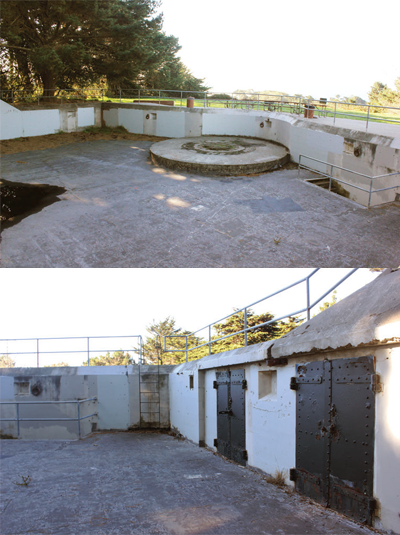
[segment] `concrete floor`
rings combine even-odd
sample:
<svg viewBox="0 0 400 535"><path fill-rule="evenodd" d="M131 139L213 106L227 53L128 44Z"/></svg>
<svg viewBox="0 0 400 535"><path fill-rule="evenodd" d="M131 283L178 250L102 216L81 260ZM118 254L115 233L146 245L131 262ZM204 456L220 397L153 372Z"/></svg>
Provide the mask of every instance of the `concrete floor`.
<svg viewBox="0 0 400 535"><path fill-rule="evenodd" d="M38 534L194 534L347 534L372 535L373 531L361 526L294 493L268 484L263 476L233 463L209 451L186 441L178 440L163 433L129 433L97 434L80 441L29 441L1 440L1 535L33 533ZM32 478L28 486L20 486L23 476Z"/></svg>
<svg viewBox="0 0 400 535"><path fill-rule="evenodd" d="M45 150L3 156L1 160L3 178L13 181L51 184L67 188L60 201L2 231L2 267L141 267L145 268L162 267L391 267L400 265L400 208L394 204L368 210L329 192L297 180L297 170L283 170L252 177L214 178L170 171L154 166L149 159L150 141L113 140L77 143ZM307 171L302 171L302 177L307 177Z"/></svg>

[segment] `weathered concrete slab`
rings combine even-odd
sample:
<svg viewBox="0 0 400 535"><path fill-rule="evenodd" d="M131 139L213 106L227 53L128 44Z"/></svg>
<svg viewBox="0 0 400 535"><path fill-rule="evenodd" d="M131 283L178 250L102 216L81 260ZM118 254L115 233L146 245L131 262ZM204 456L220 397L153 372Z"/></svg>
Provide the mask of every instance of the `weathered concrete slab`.
<svg viewBox="0 0 400 535"><path fill-rule="evenodd" d="M1 440L1 499L2 503L1 530L3 535L31 533L64 534L194 534L344 534L365 535L376 533L319 506L300 496L268 484L263 476L237 465L191 443L175 439L168 435L149 433L116 433L95 435L81 442ZM28 486L15 485L22 482L22 476L31 480Z"/></svg>
<svg viewBox="0 0 400 535"><path fill-rule="evenodd" d="M236 176L264 172L278 167L290 160L289 151L283 146L266 141L255 139L232 136L202 136L188 138L167 140L154 144L150 150L151 158L154 163L175 170L187 172L221 176L232 175Z"/></svg>
<svg viewBox="0 0 400 535"><path fill-rule="evenodd" d="M193 174L173 172L152 164L149 159L150 141L117 140L77 143L46 150L3 156L1 160L3 178L12 181L57 185L67 188L67 193L61 196L62 201L47 207L2 232L1 267L289 267L361 267L398 266L400 262L400 208L394 204L368 210L322 189L297 180L297 170L283 170L252 177L226 177L212 178ZM279 207L282 201L301 207L301 211L270 211L256 208L267 198Z"/></svg>

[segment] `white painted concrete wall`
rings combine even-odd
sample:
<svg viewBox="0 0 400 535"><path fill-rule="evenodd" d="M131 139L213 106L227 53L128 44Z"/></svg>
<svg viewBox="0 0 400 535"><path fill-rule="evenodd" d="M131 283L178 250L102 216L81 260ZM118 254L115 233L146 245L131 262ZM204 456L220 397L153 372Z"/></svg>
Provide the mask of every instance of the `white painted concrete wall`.
<svg viewBox="0 0 400 535"><path fill-rule="evenodd" d="M213 443L217 435L217 391L213 388L216 372L228 369L243 369L249 386L245 394L246 412L246 448L248 452L248 465L273 475L279 469L285 473L287 484L293 485L289 480L289 469L296 467L296 392L290 389L290 378L295 375L296 365L325 359L340 359L374 355L376 359L376 370L384 384L384 391L376 395L375 461L374 494L380 505L380 517L376 519L375 527L400 532L400 420L399 416L400 402L400 346L341 350L300 358L289 359L289 364L283 367L269 367L264 360L250 362L253 358L258 359L264 352L259 349L269 343L248 348L242 355L243 365L239 364L236 353L230 352L232 358L226 359L228 353L216 355L213 359L203 359L179 366L170 374L171 424L192 441L199 442L202 426L201 419L202 408L194 391L189 389L189 375L194 374L195 391L199 375L205 375L204 423L204 441L206 446L215 450ZM277 372L276 392L260 398L259 389L259 372Z"/></svg>
<svg viewBox="0 0 400 535"><path fill-rule="evenodd" d="M89 126L101 126L101 108L100 104L92 107L72 105L54 109L28 109L20 110L0 100L0 140L14 139L21 137L31 137L56 133L60 131L71 132L77 131L85 128Z"/></svg>
<svg viewBox="0 0 400 535"><path fill-rule="evenodd" d="M201 135L226 135L255 137L280 143L289 149L292 161L298 162L301 154L372 176L386 174L393 170L400 170L400 131L399 127L399 140L347 130L338 127L321 124L292 115L274 112L203 108L187 109L180 109L138 104L133 111L124 106L119 108L119 124L123 125L131 132L171 138L193 137ZM352 174L337 170L333 176L352 183L358 187L369 188L369 180ZM393 201L400 188L372 195L372 206ZM351 199L365 206L368 204L368 194L353 187L341 184L343 188L348 191ZM374 184L375 189L392 186L399 184L400 176L381 179ZM104 109L104 121L111 126L116 126L116 115L113 106ZM307 165L325 173L330 173L330 166L308 160L301 160ZM362 145L362 155L358 158L354 156L353 151L349 152L348 139L356 144Z"/></svg>
<svg viewBox="0 0 400 535"><path fill-rule="evenodd" d="M91 424L96 423L99 430L117 429L124 430L140 426L139 384L138 366L83 366L81 367L51 368L26 368L0 369L0 401L55 401L85 399L97 397L97 401L87 402L81 405L81 416L98 412L98 416L81 421L82 436L91 432ZM47 438L72 439L77 438L77 422L56 422L22 422L20 426L21 438L30 439L42 439ZM76 404L47 404L45 405L20 405L20 417L77 417ZM169 427L169 387L168 376L172 366L163 366L160 371L161 427ZM16 395L15 383L26 381L35 384L39 382L43 389L40 396L26 395ZM0 422L0 432L17 437L17 427L15 422ZM16 411L15 405L7 406L1 405L0 415L5 418L15 418ZM153 376L157 378L157 366L147 366L142 369L149 380L154 381ZM156 419L158 425L158 414Z"/></svg>

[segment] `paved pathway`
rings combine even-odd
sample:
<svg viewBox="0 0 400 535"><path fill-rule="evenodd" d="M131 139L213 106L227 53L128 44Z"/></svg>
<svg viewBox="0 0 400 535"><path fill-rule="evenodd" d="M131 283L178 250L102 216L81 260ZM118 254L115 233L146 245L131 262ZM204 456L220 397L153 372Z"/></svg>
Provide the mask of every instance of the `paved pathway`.
<svg viewBox="0 0 400 535"><path fill-rule="evenodd" d="M67 191L59 201L2 232L2 267L171 267L391 267L400 265L400 207L394 204L368 210L338 196L298 180L296 170L283 170L252 177L214 178L170 171L154 166L149 159L150 141L114 140L77 143L45 150L5 156L1 159L3 178L13 181L47 184L66 187Z"/></svg>
<svg viewBox="0 0 400 535"><path fill-rule="evenodd" d="M96 434L81 441L29 441L1 440L1 535L33 533L38 534L104 534L111 535L138 534L206 535L230 534L324 534L373 535L373 531L357 524L298 495L267 483L261 475L239 466L207 450L164 434L136 433ZM31 476L29 486L14 485L22 481L22 477Z"/></svg>

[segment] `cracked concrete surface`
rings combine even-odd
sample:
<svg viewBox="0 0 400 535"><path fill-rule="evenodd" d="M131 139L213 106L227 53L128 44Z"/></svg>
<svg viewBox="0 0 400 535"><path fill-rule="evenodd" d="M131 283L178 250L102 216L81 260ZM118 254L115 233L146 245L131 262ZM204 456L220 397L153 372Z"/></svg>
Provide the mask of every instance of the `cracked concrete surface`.
<svg viewBox="0 0 400 535"><path fill-rule="evenodd" d="M6 180L62 186L68 190L59 201L2 232L2 267L144 267L183 267L368 267L397 266L400 262L400 207L394 204L368 210L340 197L298 180L296 170L281 170L257 176L212 178L193 174L173 172L153 165L149 159L150 141L115 140L78 143L45 150L4 156L1 160L3 176ZM310 176L303 170L302 177Z"/></svg>
<svg viewBox="0 0 400 535"><path fill-rule="evenodd" d="M263 475L242 467L190 442L175 439L165 434L136 432L95 434L81 441L29 441L1 440L1 531L2 535L33 533L56 534L194 534L324 534L371 535L376 532L322 507L299 495L267 483ZM15 485L28 475L32 478L28 486Z"/></svg>

